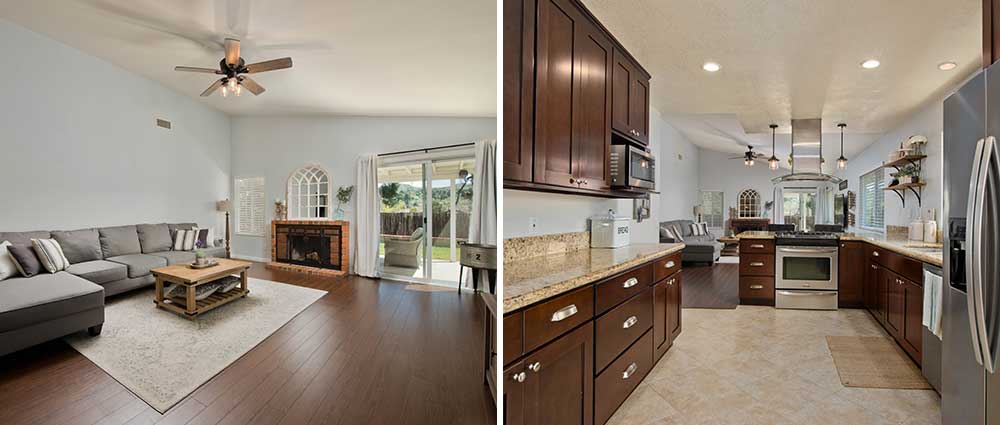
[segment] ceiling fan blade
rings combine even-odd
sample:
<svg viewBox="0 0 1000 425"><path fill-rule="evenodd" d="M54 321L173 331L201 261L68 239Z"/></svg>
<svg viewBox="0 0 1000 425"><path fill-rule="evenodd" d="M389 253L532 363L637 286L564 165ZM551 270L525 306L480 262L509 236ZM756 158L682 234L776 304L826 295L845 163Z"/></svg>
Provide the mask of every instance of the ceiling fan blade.
<svg viewBox="0 0 1000 425"><path fill-rule="evenodd" d="M292 67L292 61L290 57L283 58L277 59L246 65L246 73L257 73L290 68Z"/></svg>
<svg viewBox="0 0 1000 425"><path fill-rule="evenodd" d="M205 97L209 96L214 92L220 88L223 84L224 79L220 79L216 81L204 91L202 92L200 96Z"/></svg>
<svg viewBox="0 0 1000 425"><path fill-rule="evenodd" d="M218 69L214 69L197 67L179 66L175 66L175 71L188 72L204 73L215 74L222 74Z"/></svg>
<svg viewBox="0 0 1000 425"><path fill-rule="evenodd" d="M240 56L240 41L236 39L230 38L226 38L224 42L225 50L225 61L229 66L234 67L238 65Z"/></svg>
<svg viewBox="0 0 1000 425"><path fill-rule="evenodd" d="M259 95L265 91L265 88L261 86L256 82L250 78L245 76L240 78L240 84L245 87L255 95Z"/></svg>

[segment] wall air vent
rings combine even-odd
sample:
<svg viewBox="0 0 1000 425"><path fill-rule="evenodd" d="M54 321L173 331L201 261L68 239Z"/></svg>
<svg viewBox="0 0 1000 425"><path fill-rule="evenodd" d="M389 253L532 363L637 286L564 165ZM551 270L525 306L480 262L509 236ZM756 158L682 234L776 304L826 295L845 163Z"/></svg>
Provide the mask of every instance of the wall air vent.
<svg viewBox="0 0 1000 425"><path fill-rule="evenodd" d="M171 122L163 119L156 119L156 125L159 127L167 129L171 129Z"/></svg>

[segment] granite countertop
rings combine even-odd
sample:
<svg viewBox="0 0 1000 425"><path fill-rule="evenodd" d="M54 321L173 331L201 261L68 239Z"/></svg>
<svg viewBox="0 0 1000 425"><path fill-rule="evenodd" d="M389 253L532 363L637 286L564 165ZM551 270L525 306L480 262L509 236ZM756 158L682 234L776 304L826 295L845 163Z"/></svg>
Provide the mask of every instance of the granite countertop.
<svg viewBox="0 0 1000 425"><path fill-rule="evenodd" d="M584 249L555 253L505 262L503 273L503 312L510 312L564 293L660 257L680 251L685 245L680 243L648 243L646 244L635 244L613 249Z"/></svg>
<svg viewBox="0 0 1000 425"><path fill-rule="evenodd" d="M931 243L901 239L888 239L884 234L861 232L845 232L840 235L840 239L850 241L864 241L880 247L911 258L922 262L941 267L943 263L942 243ZM774 232L762 231L749 231L738 234L736 238L745 239L774 239Z"/></svg>

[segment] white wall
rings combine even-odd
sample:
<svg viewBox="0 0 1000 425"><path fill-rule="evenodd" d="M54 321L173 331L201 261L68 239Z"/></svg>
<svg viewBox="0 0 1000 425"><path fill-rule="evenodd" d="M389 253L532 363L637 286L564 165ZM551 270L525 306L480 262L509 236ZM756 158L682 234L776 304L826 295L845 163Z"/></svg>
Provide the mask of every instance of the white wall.
<svg viewBox="0 0 1000 425"><path fill-rule="evenodd" d="M322 117L234 117L232 121L232 170L233 178L265 177L267 219L269 223L273 215L273 201L277 198L284 199L289 175L304 164L319 164L330 172L334 189L355 184L357 159L361 154L382 153L470 142L485 139L496 139L496 120L492 118ZM270 236L269 231L264 237L233 235L233 255L270 260ZM355 196L345 209L347 219L353 222Z"/></svg>
<svg viewBox="0 0 1000 425"><path fill-rule="evenodd" d="M935 208L940 220L942 204L943 183L942 176L943 152L943 99L936 99L926 105L896 128L880 136L878 140L854 158L849 158L848 167L837 175L847 180L849 190L858 193L860 176L880 166L888 157L889 152L898 148L901 143L913 135L922 134L928 138L928 143L925 147L925 152L929 157L923 161L921 176L928 185L923 188L921 207L917 206L916 197L907 190L905 209L898 195L892 192L885 192L885 225L905 226L924 209ZM890 169L885 174L887 185L891 178L888 172L896 170ZM855 211L860 214L860 204Z"/></svg>
<svg viewBox="0 0 1000 425"><path fill-rule="evenodd" d="M657 189L662 194L651 196L651 217L641 223L632 222L631 239L634 243L658 241L658 221L689 216L691 209L698 199L697 148L681 136L675 129L665 122L657 110L651 108L650 123L650 147L657 160ZM589 229L588 218L595 215L607 213L608 209L614 209L619 215L631 215L633 201L609 199L574 195L563 195L513 190L503 190L503 238L585 231ZM538 219L538 228L534 233L530 233L529 218ZM684 158L678 160L678 153Z"/></svg>
<svg viewBox="0 0 1000 425"><path fill-rule="evenodd" d="M228 116L142 77L13 24L0 20L0 49L4 57L0 70L0 167L4 176L0 189L0 231L18 231L36 229L65 229L151 222L195 221L202 225L223 225L213 203L229 196L230 122ZM172 131L154 126L156 117L173 121Z"/></svg>
<svg viewBox="0 0 1000 425"><path fill-rule="evenodd" d="M761 205L774 199L772 178L789 173L789 169L770 170L766 161L759 161L751 168L746 167L741 159L728 159L739 154L725 153L700 148L698 166L700 189L706 191L723 191L723 201L725 206L723 210L723 220L729 220L729 208L737 206L739 193L746 189L754 189L761 195ZM768 217L773 219L774 207Z"/></svg>

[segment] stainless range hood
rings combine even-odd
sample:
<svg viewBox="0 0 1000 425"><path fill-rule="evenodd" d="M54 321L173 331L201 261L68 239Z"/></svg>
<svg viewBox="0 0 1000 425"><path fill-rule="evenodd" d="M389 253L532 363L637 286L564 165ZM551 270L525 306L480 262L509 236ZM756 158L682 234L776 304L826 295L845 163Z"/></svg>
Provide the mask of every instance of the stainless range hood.
<svg viewBox="0 0 1000 425"><path fill-rule="evenodd" d="M773 184L788 182L826 182L839 184L843 179L823 173L822 148L822 119L792 119L792 143L790 159L791 165L791 173L771 179Z"/></svg>

